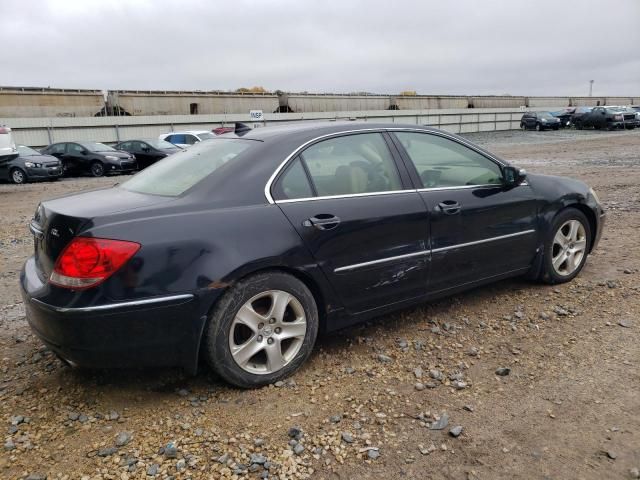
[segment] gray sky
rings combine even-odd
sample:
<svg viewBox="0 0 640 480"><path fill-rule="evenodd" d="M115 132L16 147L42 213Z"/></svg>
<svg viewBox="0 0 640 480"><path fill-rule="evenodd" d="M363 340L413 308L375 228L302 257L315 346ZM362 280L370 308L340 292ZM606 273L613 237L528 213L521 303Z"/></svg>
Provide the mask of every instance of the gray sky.
<svg viewBox="0 0 640 480"><path fill-rule="evenodd" d="M640 95L640 0L326 0L258 1L236 0L0 0L0 85L111 89L229 89L258 85L270 90L325 92L365 91L388 94L412 89L424 94L587 95L589 79L595 79L594 95Z"/></svg>

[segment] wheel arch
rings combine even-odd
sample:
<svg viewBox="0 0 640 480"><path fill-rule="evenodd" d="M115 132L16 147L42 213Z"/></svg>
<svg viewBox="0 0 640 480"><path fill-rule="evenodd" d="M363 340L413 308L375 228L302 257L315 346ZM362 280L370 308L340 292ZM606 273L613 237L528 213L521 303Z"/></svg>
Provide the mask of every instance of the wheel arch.
<svg viewBox="0 0 640 480"><path fill-rule="evenodd" d="M326 301L327 295L317 281L313 276L296 268L279 265L259 268L248 272L244 272L242 276L235 279L227 285L225 289L211 305L207 308L206 320L203 322L198 341L196 355L192 366L187 367L188 372L194 375L197 373L198 365L204 351L205 332L212 313L221 297L236 283L254 275L263 274L271 272L284 273L294 277L306 286L311 293L314 299L318 313L318 334L321 335L326 331L327 326L328 310Z"/></svg>
<svg viewBox="0 0 640 480"><path fill-rule="evenodd" d="M563 212L571 208L578 210L585 215L589 223L590 231L590 240L589 249L588 253L590 253L593 247L596 238L597 232L597 221L596 216L592 209L588 205L578 202L574 202L566 205L562 208L557 211L553 217L554 219Z"/></svg>

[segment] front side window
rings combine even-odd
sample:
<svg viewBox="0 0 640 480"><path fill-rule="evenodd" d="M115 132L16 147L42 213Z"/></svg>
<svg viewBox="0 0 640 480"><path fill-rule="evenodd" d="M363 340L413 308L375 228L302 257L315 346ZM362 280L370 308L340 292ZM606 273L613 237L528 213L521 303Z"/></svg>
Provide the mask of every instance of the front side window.
<svg viewBox="0 0 640 480"><path fill-rule="evenodd" d="M70 144L69 147L69 153L76 154L80 154L85 151L85 148L82 146L78 144Z"/></svg>
<svg viewBox="0 0 640 480"><path fill-rule="evenodd" d="M400 178L392 156L383 137L380 133L368 133L366 134L356 134L329 139L315 144L305 150L302 154L318 196L325 196L368 193L398 190L402 189Z"/></svg>
<svg viewBox="0 0 640 480"><path fill-rule="evenodd" d="M413 163L421 179L423 188L434 188L502 184L502 173L500 168L497 164L481 154L459 143L442 136L424 133L406 132L397 132L395 134Z"/></svg>
<svg viewBox="0 0 640 480"><path fill-rule="evenodd" d="M202 142L188 149L169 156L145 169L121 185L124 189L140 193L170 196L179 196L210 175L215 173L242 153L257 143L249 140L227 139L218 139L214 141Z"/></svg>

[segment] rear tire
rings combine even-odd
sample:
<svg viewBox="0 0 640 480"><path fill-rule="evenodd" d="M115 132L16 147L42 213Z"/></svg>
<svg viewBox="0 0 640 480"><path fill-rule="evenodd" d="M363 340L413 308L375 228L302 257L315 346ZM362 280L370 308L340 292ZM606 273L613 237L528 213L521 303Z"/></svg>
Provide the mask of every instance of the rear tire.
<svg viewBox="0 0 640 480"><path fill-rule="evenodd" d="M541 124L539 122L537 125L537 130L539 131L543 131L543 128Z"/></svg>
<svg viewBox="0 0 640 480"><path fill-rule="evenodd" d="M101 162L97 161L95 161L91 163L90 169L90 173L95 177L100 177L104 176L105 171L104 166Z"/></svg>
<svg viewBox="0 0 640 480"><path fill-rule="evenodd" d="M280 272L265 272L244 279L232 286L216 304L205 329L204 344L207 360L211 368L226 381L241 388L254 388L270 384L287 377L297 370L307 359L311 353L317 336L319 323L317 307L313 296L307 287L293 276Z"/></svg>
<svg viewBox="0 0 640 480"><path fill-rule="evenodd" d="M591 246L591 227L585 214L576 208L567 208L556 215L552 223L544 248L543 266L540 279L545 283L551 284L564 283L570 281L578 275L584 266Z"/></svg>
<svg viewBox="0 0 640 480"><path fill-rule="evenodd" d="M23 184L27 183L28 179L28 178L25 172L21 169L16 167L17 168L13 168L10 172L10 178L13 184Z"/></svg>

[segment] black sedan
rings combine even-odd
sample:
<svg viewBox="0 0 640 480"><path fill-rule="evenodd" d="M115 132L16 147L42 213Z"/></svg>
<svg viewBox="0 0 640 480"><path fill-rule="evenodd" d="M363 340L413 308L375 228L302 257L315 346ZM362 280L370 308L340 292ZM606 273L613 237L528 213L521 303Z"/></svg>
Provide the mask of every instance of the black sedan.
<svg viewBox="0 0 640 480"><path fill-rule="evenodd" d="M525 275L550 284L570 281L580 272L602 233L604 214L596 194L584 182L568 178L528 174L456 135L426 127L332 122L307 123L252 129L239 124L235 131L177 153L152 166L118 186L41 202L30 225L35 241L35 254L27 260L19 277L29 323L41 340L70 364L91 367L110 367L178 365L194 373L201 357L226 381L245 388L268 384L292 374L310 355L318 333L339 329L371 317L501 279Z"/></svg>
<svg viewBox="0 0 640 480"><path fill-rule="evenodd" d="M522 116L520 126L523 129L537 129L538 131L542 131L548 129L558 130L561 125L561 121L549 112L527 112Z"/></svg>
<svg viewBox="0 0 640 480"><path fill-rule="evenodd" d="M135 156L139 169L143 169L163 158L182 150L181 148L164 140L154 139L146 139L142 140L130 140L119 143L113 147L118 150L125 151Z"/></svg>
<svg viewBox="0 0 640 480"><path fill-rule="evenodd" d="M19 156L11 160L0 163L0 178L11 181L16 184L22 184L33 181L40 180L56 180L62 175L62 169L60 161L56 158L48 155L45 155L33 149L20 144L17 148Z"/></svg>
<svg viewBox="0 0 640 480"><path fill-rule="evenodd" d="M137 164L134 156L127 152L119 151L102 143L90 142L61 142L50 145L41 151L44 154L54 156L62 161L63 171L65 175L89 173L96 177L100 177L106 174L131 172L137 169Z"/></svg>

